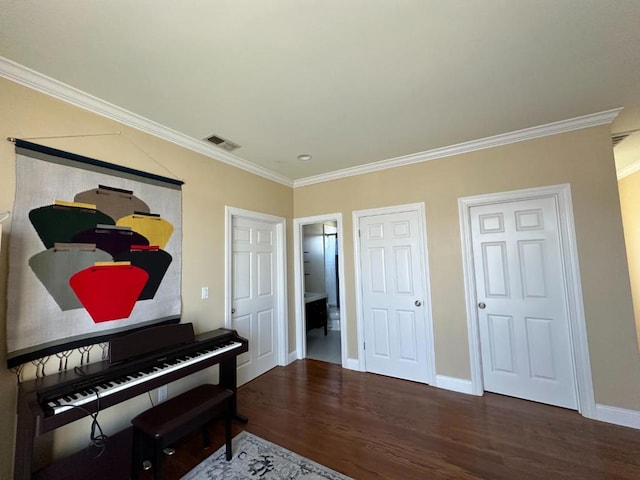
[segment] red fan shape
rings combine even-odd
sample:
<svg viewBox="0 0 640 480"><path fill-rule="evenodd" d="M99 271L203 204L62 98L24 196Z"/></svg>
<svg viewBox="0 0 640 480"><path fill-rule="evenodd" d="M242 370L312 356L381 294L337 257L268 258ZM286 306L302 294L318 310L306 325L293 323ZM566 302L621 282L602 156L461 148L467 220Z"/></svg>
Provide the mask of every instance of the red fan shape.
<svg viewBox="0 0 640 480"><path fill-rule="evenodd" d="M98 265L87 268L71 276L69 283L79 300L96 323L101 322L128 318L132 311L149 277L147 271L132 265L113 264L115 265Z"/></svg>

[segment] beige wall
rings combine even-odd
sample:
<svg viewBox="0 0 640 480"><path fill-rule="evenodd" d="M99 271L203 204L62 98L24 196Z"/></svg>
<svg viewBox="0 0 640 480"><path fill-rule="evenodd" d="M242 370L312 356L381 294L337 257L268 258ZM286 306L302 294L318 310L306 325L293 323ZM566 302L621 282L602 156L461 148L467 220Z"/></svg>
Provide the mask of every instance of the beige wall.
<svg viewBox="0 0 640 480"><path fill-rule="evenodd" d="M182 283L183 320L193 322L198 333L224 326L224 206L228 205L284 217L290 226L292 215L292 189L246 172L145 134L4 80L0 79L0 201L0 213L12 209L15 186L15 164L14 145L4 139L10 136L20 138L46 136L91 134L105 132L123 132L120 136L91 137L60 140L32 140L38 143L94 158L170 177L178 177L185 182L183 189L183 260ZM54 439L45 438L44 444L53 442L55 457L87 445L89 431L89 422L81 421L57 431ZM6 365L5 317L8 245L12 241L10 225L6 221L3 226L2 251L0 258L0 365ZM132 415L149 407L149 399L143 396L117 407L117 414L109 409L99 415L106 434L113 434L127 424ZM2 414L0 421L0 478L10 478L13 459L14 415ZM15 412L16 383L14 375L0 367L0 412ZM199 377L169 387L170 397L191 383L216 375L216 369L210 369ZM200 300L201 286L209 286L210 297L206 300ZM295 338L295 331L291 328L291 338ZM292 266L291 258L286 263Z"/></svg>
<svg viewBox="0 0 640 480"><path fill-rule="evenodd" d="M638 335L638 343L640 346L640 172L637 172L624 178L619 181L619 190L621 207L629 269L630 278L636 324L636 328Z"/></svg>
<svg viewBox="0 0 640 480"><path fill-rule="evenodd" d="M565 183L571 184L585 310L596 402L631 409L640 409L640 361L635 340L636 336L613 158L608 128L603 126L528 141L398 168L294 189L294 214L296 218L342 211L344 223L344 248L347 327L349 340L348 353L349 359L357 356L354 286L352 211L398 204L425 202L430 266L437 374L468 379L470 375L460 234L457 201L459 197Z"/></svg>

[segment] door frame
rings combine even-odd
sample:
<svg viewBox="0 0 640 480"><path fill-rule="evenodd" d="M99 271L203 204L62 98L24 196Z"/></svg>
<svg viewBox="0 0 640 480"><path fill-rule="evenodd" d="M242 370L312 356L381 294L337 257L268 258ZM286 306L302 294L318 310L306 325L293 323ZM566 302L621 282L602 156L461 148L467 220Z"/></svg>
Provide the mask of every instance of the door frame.
<svg viewBox="0 0 640 480"><path fill-rule="evenodd" d="M294 250L294 283L296 330L296 359L306 358L306 326L304 294L303 226L308 225L336 221L337 227L338 249L338 274L339 280L338 291L340 310L341 362L343 368L347 368L347 320L344 273L344 257L343 222L341 213L334 213L314 216L297 218L293 220L294 228L293 234Z"/></svg>
<svg viewBox="0 0 640 480"><path fill-rule="evenodd" d="M473 261L470 207L514 201L522 201L553 197L557 207L557 215L564 284L569 330L571 354L573 363L578 411L587 418L596 418L596 410L591 371L579 265L570 184L565 184L555 185L458 198L458 204L462 251L471 375L471 393L475 395L483 395L484 390L480 346L479 323L477 308L477 294Z"/></svg>
<svg viewBox="0 0 640 480"><path fill-rule="evenodd" d="M224 319L226 328L232 328L232 287L233 283L232 256L233 249L232 228L233 218L237 217L274 224L276 232L276 242L275 246L276 256L275 274L276 278L275 285L277 290L275 295L276 305L278 312L276 322L277 336L276 334L277 350L276 355L278 365L283 366L288 365L288 321L286 277L286 218L243 209L226 205L225 210L225 292Z"/></svg>
<svg viewBox="0 0 640 480"><path fill-rule="evenodd" d="M358 366L360 371L367 371L364 347L364 323L361 262L361 246L359 232L359 225L361 218L371 216L409 212L417 212L420 236L419 240L420 260L420 270L423 282L423 289L422 296L429 308L425 308L427 359L427 384L436 386L435 355L435 347L433 329L432 304L427 242L426 219L426 210L424 201L417 203L391 206L354 211L352 212L354 255L355 294L357 323L358 353Z"/></svg>

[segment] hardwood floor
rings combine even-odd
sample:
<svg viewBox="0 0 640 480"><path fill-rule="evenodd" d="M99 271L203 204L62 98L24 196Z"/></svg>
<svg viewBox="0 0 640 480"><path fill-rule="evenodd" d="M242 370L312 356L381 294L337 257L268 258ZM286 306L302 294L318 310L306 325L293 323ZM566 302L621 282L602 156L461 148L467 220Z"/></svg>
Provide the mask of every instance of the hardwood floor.
<svg viewBox="0 0 640 480"><path fill-rule="evenodd" d="M249 417L248 425L234 424L234 431L246 430L356 479L509 479L640 479L640 431L586 419L576 412L492 394L479 397L455 393L419 384L366 373L345 370L337 365L311 360L302 360L285 367L278 367L240 388L238 395L238 411ZM222 424L212 429L212 449L202 451L199 436L191 437L177 447L177 453L166 461L167 479L179 478L224 443Z"/></svg>

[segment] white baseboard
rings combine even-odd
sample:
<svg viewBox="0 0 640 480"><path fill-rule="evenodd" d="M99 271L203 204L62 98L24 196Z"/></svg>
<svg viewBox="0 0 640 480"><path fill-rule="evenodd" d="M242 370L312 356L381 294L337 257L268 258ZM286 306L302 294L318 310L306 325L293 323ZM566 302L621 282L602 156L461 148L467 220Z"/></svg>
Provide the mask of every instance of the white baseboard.
<svg viewBox="0 0 640 480"><path fill-rule="evenodd" d="M636 429L640 429L640 411L598 404L596 404L595 420ZM452 377L437 375L435 387L457 392L474 395L471 381L469 380Z"/></svg>
<svg viewBox="0 0 640 480"><path fill-rule="evenodd" d="M444 389L461 393L469 394L473 394L472 384L471 380L463 379L441 375L436 375L436 387Z"/></svg>
<svg viewBox="0 0 640 480"><path fill-rule="evenodd" d="M344 368L351 370L360 371L360 363L358 359L348 358L347 359Z"/></svg>
<svg viewBox="0 0 640 480"><path fill-rule="evenodd" d="M289 353L287 360L287 366L298 359L297 351L293 350L295 351Z"/></svg>
<svg viewBox="0 0 640 480"><path fill-rule="evenodd" d="M605 422L632 428L636 429L640 429L640 411L627 409L622 408L596 404L596 419Z"/></svg>

